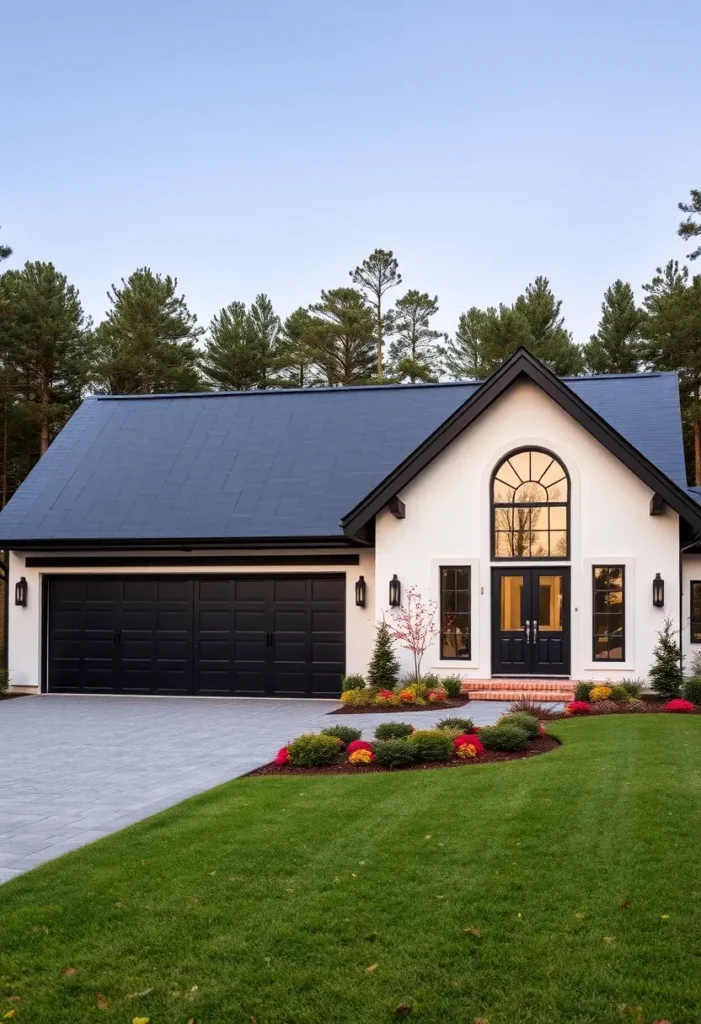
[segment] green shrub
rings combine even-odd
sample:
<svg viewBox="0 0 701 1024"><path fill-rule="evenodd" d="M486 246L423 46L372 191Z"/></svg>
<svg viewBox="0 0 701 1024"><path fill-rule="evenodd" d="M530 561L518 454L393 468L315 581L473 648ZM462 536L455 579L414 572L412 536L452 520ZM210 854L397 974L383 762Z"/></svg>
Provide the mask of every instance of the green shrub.
<svg viewBox="0 0 701 1024"><path fill-rule="evenodd" d="M377 628L375 637L373 653L368 669L367 677L369 686L374 690L385 689L392 690L396 687L399 677L399 664L394 652L392 639L387 624L383 621Z"/></svg>
<svg viewBox="0 0 701 1024"><path fill-rule="evenodd" d="M420 761L433 762L449 760L453 752L452 738L446 731L437 730L417 730L411 737L408 742L413 745Z"/></svg>
<svg viewBox="0 0 701 1024"><path fill-rule="evenodd" d="M667 700L678 698L681 694L683 678L682 671L682 657L680 648L676 638L677 632L674 628L673 620L669 617L665 617L662 627L658 633L658 641L653 653L654 661L649 673L653 690Z"/></svg>
<svg viewBox="0 0 701 1024"><path fill-rule="evenodd" d="M362 731L348 726L340 725L335 725L321 730L322 735L335 737L341 740L345 748L351 742L361 738Z"/></svg>
<svg viewBox="0 0 701 1024"><path fill-rule="evenodd" d="M427 694L429 690L439 689L443 689L443 679L435 673L426 673L421 677L420 682Z"/></svg>
<svg viewBox="0 0 701 1024"><path fill-rule="evenodd" d="M575 701L584 701L589 702L591 690L593 689L596 684L592 682L580 681L575 688Z"/></svg>
<svg viewBox="0 0 701 1024"><path fill-rule="evenodd" d="M7 693L9 688L10 676L9 670L5 668L0 668L0 694Z"/></svg>
<svg viewBox="0 0 701 1024"><path fill-rule="evenodd" d="M507 724L517 726L525 731L528 737L532 739L539 735L540 731L540 727L537 718L529 714L522 712L517 712L502 716L499 720L498 725Z"/></svg>
<svg viewBox="0 0 701 1024"><path fill-rule="evenodd" d="M453 699L459 697L461 694L462 678L456 674L443 677L442 680L443 687L448 697Z"/></svg>
<svg viewBox="0 0 701 1024"><path fill-rule="evenodd" d="M616 684L611 687L611 692L610 699L615 702L625 701L628 700L630 695L626 689L622 684Z"/></svg>
<svg viewBox="0 0 701 1024"><path fill-rule="evenodd" d="M373 694L371 690L365 688L361 689L352 689L344 690L341 695L341 701L345 707L365 707L373 704Z"/></svg>
<svg viewBox="0 0 701 1024"><path fill-rule="evenodd" d="M452 731L459 730L458 734L469 734L473 732L474 728L474 722L469 718L453 717L449 717L440 720L436 725L436 729Z"/></svg>
<svg viewBox="0 0 701 1024"><path fill-rule="evenodd" d="M366 685L364 677L359 674L351 674L343 677L341 684L342 692L345 692L351 690L360 690L365 689Z"/></svg>
<svg viewBox="0 0 701 1024"><path fill-rule="evenodd" d="M418 752L415 746L405 739L394 738L382 740L375 744L374 750L377 764L383 767L393 768L402 767L415 763L418 758Z"/></svg>
<svg viewBox="0 0 701 1024"><path fill-rule="evenodd" d="M289 763L297 767L316 767L331 764L336 760L340 749L337 737L319 734L304 734L293 741L288 745Z"/></svg>
<svg viewBox="0 0 701 1024"><path fill-rule="evenodd" d="M623 680L620 684L624 689L629 697L635 698L639 697L643 689L643 683L637 680Z"/></svg>
<svg viewBox="0 0 701 1024"><path fill-rule="evenodd" d="M701 676L693 676L686 679L684 685L684 698L695 704L701 704Z"/></svg>
<svg viewBox="0 0 701 1024"><path fill-rule="evenodd" d="M488 727L484 727L480 730L479 737L486 750L497 751L518 751L524 749L528 741L528 733L522 728L509 722Z"/></svg>
<svg viewBox="0 0 701 1024"><path fill-rule="evenodd" d="M374 735L377 740L381 740L406 739L411 736L414 730L411 724L404 722L386 722L377 726Z"/></svg>

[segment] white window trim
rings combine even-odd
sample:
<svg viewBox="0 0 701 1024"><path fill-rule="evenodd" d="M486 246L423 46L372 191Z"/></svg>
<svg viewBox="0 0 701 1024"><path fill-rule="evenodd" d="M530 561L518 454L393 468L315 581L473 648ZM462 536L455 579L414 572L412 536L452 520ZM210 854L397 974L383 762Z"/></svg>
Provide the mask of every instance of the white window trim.
<svg viewBox="0 0 701 1024"><path fill-rule="evenodd" d="M630 556L603 556L599 558L582 559L583 574L582 601L582 665L583 670L596 672L600 674L610 673L627 673L635 671L634 653L636 648L635 639L635 559ZM624 661L597 661L593 659L593 566L623 565L625 570L624 583L625 617L625 643L626 657Z"/></svg>
<svg viewBox="0 0 701 1024"><path fill-rule="evenodd" d="M432 670L464 671L479 668L480 608L479 598L481 593L480 576L480 562L479 558L461 557L446 557L431 559L431 576L432 592L436 595L437 607L437 625L440 630L440 600L441 593L440 578L441 567L461 566L470 568L470 622L471 628L470 645L471 655L470 659L440 659L440 631L432 643L427 653L427 659Z"/></svg>

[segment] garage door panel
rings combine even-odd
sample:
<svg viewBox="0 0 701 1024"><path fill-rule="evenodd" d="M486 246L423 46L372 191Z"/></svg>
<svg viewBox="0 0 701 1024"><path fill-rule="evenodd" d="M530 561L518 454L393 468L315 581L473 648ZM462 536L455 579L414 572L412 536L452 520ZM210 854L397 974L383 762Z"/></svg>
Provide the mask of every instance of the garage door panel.
<svg viewBox="0 0 701 1024"><path fill-rule="evenodd" d="M345 579L339 575L322 578L292 574L285 577L168 577L134 576L51 577L48 582L48 686L52 691L175 694L217 694L309 696L338 696L345 663Z"/></svg>

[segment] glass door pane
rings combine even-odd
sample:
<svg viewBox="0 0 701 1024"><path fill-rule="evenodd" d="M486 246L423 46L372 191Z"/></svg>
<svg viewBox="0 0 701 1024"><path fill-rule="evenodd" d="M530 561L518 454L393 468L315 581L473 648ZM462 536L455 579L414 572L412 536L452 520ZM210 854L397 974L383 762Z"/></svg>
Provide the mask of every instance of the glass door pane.
<svg viewBox="0 0 701 1024"><path fill-rule="evenodd" d="M523 610L523 599L524 579L522 575L501 576L500 613L500 628L502 632L510 632L522 630L524 621Z"/></svg>
<svg viewBox="0 0 701 1024"><path fill-rule="evenodd" d="M561 632L563 627L562 620L563 580L562 575L539 575L538 584L538 627L540 632L550 632L554 631Z"/></svg>

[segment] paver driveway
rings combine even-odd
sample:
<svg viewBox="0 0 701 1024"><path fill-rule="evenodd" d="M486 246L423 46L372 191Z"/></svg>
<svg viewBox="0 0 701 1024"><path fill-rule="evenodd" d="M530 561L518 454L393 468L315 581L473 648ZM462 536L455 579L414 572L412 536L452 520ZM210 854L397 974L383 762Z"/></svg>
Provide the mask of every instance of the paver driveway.
<svg viewBox="0 0 701 1024"><path fill-rule="evenodd" d="M46 695L0 702L0 882L268 762L280 746L301 733L340 722L362 728L367 739L384 715L325 717L337 704L328 701L243 699L91 697ZM504 704L474 702L467 713L479 724L491 723L505 708ZM446 712L400 713L393 717L419 721L427 727Z"/></svg>

